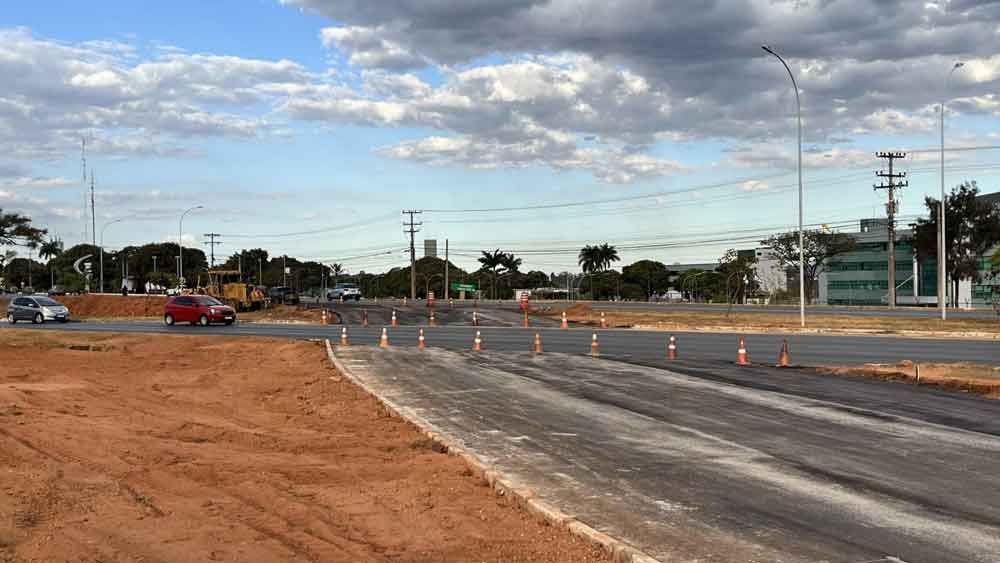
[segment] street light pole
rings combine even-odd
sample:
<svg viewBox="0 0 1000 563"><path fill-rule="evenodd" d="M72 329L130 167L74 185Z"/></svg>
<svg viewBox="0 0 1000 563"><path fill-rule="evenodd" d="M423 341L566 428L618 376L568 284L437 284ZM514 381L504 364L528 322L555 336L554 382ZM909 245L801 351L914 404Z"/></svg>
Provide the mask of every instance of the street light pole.
<svg viewBox="0 0 1000 563"><path fill-rule="evenodd" d="M123 221L125 218L118 218L107 223L102 227L100 239L100 256L99 260L100 276L100 293L104 293L104 275L103 260L104 250L103 239L105 231L110 225Z"/></svg>
<svg viewBox="0 0 1000 563"><path fill-rule="evenodd" d="M941 320L946 320L947 281L946 226L946 203L944 163L945 159L944 134L945 99L943 97L940 107L940 137L941 141L940 160L940 179L941 197L939 209L938 234L938 261L939 265L938 278L938 298ZM950 70L945 83L945 95L947 95L948 85L953 74L956 70L964 66L964 62L956 62Z"/></svg>
<svg viewBox="0 0 1000 563"><path fill-rule="evenodd" d="M179 248L179 267L178 290L182 290L184 286L183 277L183 243L182 239L183 235L183 221L186 214L194 210L203 208L203 206L199 205L190 208L183 212L180 218L179 225L179 236L178 240Z"/></svg>
<svg viewBox="0 0 1000 563"><path fill-rule="evenodd" d="M800 278L799 282L800 298L800 321L801 327L805 328L805 285L803 217L804 213L802 175L802 130L801 107L799 92L794 76L784 59L767 45L763 45L762 49L777 58L784 66L790 78L795 92L797 107L798 147L798 204L799 226L799 259Z"/></svg>

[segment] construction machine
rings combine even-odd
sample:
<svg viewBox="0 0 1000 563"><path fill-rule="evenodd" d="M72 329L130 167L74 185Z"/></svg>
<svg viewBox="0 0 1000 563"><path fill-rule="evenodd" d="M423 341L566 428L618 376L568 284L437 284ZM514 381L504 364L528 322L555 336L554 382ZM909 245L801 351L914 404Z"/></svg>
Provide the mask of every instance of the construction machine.
<svg viewBox="0 0 1000 563"><path fill-rule="evenodd" d="M237 270L221 270L211 269L207 271L208 277L208 283L203 286L199 283L196 293L212 296L229 305L238 311L249 311L261 309L266 305L267 298L264 292L251 284L243 282L241 272Z"/></svg>

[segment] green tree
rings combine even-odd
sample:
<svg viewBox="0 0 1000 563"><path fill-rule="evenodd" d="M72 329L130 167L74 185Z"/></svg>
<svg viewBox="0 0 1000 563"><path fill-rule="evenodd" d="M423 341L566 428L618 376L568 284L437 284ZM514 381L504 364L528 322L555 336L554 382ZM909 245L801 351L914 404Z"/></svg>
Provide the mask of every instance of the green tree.
<svg viewBox="0 0 1000 563"><path fill-rule="evenodd" d="M855 248L856 242L854 238L844 233L833 233L822 230L809 230L803 232L804 243L805 283L807 300L811 301L815 291L818 274L829 260L838 255L849 252ZM799 274L799 235L798 230L774 235L761 243L770 247L783 269L790 269Z"/></svg>
<svg viewBox="0 0 1000 563"><path fill-rule="evenodd" d="M588 278L590 295L592 299L597 299L597 293L594 282L595 278L595 274L603 272L609 269L612 263L620 260L617 251L615 247L606 243L599 245L587 245L581 249L578 255L578 263L581 267Z"/></svg>
<svg viewBox="0 0 1000 563"><path fill-rule="evenodd" d="M728 249L719 260L718 273L725 279L725 293L726 303L742 302L747 295L755 292L758 285L756 277L756 267L757 259L755 255L741 255L736 249Z"/></svg>
<svg viewBox="0 0 1000 563"><path fill-rule="evenodd" d="M47 234L47 230L32 226L30 218L16 213L5 213L0 208L0 246L10 246L19 245L34 248L42 244L44 237Z"/></svg>
<svg viewBox="0 0 1000 563"><path fill-rule="evenodd" d="M602 243L599 248L599 253L601 268L602 272L611 268L613 262L616 262L620 260L617 250L614 246L606 243Z"/></svg>
<svg viewBox="0 0 1000 563"><path fill-rule="evenodd" d="M995 244L1000 240L1000 209L978 198L979 189L975 181L964 183L952 189L945 202L946 224L945 243L948 269L947 273L954 286L952 293L952 304L957 306L958 282L965 279L980 280L979 259ZM922 261L931 256L937 257L937 238L940 201L926 196L925 204L929 211L928 218L918 218L912 239L918 260Z"/></svg>
<svg viewBox="0 0 1000 563"><path fill-rule="evenodd" d="M47 265L50 275L50 287L55 284L55 273L53 259L59 256L64 251L64 243L59 239L50 237L49 239L41 244L39 248L39 257L47 261Z"/></svg>
<svg viewBox="0 0 1000 563"><path fill-rule="evenodd" d="M628 287L628 298L643 296L648 299L655 293L662 293L669 289L670 272L663 263L651 260L641 260L622 268L623 283ZM643 289L638 296L634 294L633 285Z"/></svg>

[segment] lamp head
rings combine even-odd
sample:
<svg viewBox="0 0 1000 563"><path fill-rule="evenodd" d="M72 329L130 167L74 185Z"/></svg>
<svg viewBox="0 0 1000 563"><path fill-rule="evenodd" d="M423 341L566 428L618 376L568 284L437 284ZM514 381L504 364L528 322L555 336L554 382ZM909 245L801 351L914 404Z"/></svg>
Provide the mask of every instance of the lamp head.
<svg viewBox="0 0 1000 563"><path fill-rule="evenodd" d="M760 46L763 50L771 54L775 54L774 53L767 43Z"/></svg>
<svg viewBox="0 0 1000 563"><path fill-rule="evenodd" d="M960 61L955 63L953 69L957 69L962 67L966 64L964 62Z"/></svg>

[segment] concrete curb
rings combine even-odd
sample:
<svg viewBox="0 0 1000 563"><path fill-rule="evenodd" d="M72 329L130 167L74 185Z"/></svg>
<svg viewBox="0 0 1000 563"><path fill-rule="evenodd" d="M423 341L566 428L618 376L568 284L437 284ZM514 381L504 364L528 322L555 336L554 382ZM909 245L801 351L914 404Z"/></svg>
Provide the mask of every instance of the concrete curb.
<svg viewBox="0 0 1000 563"><path fill-rule="evenodd" d="M326 339L325 344L328 357L337 369L353 383L374 397L393 416L407 420L450 455L456 456L463 460L475 476L486 482L498 496L507 496L532 516L551 525L564 528L574 535L602 549L616 563L660 563L658 560L621 541L599 531L563 512L557 507L536 498L534 491L512 480L461 447L448 437L438 432L432 424L409 409L402 408L389 399L382 397L357 377L337 358L330 340Z"/></svg>

